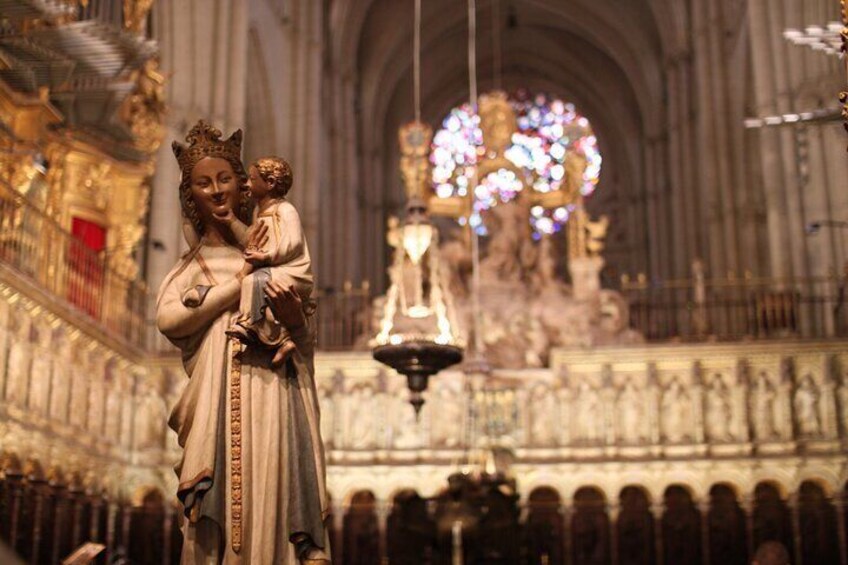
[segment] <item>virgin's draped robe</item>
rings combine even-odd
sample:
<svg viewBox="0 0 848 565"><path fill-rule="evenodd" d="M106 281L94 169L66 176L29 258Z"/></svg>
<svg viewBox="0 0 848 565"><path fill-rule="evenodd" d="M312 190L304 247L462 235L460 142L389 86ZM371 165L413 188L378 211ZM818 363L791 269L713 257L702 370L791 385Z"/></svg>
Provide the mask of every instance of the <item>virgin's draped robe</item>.
<svg viewBox="0 0 848 565"><path fill-rule="evenodd" d="M184 454L176 469L180 481L178 495L185 507L183 564L212 562L296 565L295 546L288 540L295 531L306 531L330 553L322 521L327 515L324 454L320 437L319 414L314 381L314 328L311 322L291 336L298 348L289 364L277 370L270 369L268 352L246 350L240 362L241 427L232 425L231 398L234 380L232 347L239 347L225 333L237 311L241 286L236 274L243 265L242 252L235 247L202 245L175 266L160 290L157 312L158 327L181 351L189 381L168 422L177 433ZM241 442L241 548L237 553L233 548L232 489L233 429ZM202 302L194 308L185 306L181 298L190 289L200 287Z"/></svg>

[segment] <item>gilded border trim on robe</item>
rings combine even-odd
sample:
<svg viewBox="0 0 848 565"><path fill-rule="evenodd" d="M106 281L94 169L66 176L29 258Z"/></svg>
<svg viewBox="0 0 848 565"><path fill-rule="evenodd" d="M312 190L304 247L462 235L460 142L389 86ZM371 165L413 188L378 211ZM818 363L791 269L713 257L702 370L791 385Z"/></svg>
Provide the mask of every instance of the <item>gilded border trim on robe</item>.
<svg viewBox="0 0 848 565"><path fill-rule="evenodd" d="M234 552L240 552L242 541L242 495L241 410L241 363L239 355L241 350L241 344L237 338L232 338L232 357L230 397L231 471L231 522L232 544Z"/></svg>

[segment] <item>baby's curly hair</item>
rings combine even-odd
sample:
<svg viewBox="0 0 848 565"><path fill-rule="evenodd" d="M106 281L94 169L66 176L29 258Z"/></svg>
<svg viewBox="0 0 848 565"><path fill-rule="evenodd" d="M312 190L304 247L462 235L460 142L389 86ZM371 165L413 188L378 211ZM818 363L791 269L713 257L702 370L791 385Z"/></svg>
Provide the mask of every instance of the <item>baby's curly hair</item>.
<svg viewBox="0 0 848 565"><path fill-rule="evenodd" d="M264 157L256 160L250 165L256 168L261 178L271 186L270 192L270 196L277 198L282 198L286 196L292 187L293 181L293 173L290 164L285 160L279 157Z"/></svg>

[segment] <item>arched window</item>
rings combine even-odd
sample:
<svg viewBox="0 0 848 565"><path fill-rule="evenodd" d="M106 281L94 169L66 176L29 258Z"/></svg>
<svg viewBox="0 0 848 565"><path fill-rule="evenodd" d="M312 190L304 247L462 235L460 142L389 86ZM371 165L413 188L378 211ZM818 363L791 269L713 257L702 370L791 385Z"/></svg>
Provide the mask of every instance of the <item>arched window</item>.
<svg viewBox="0 0 848 565"><path fill-rule="evenodd" d="M620 507L617 523L617 536L619 565L648 565L655 563L654 540L654 521L650 509L650 502L645 489L639 486L628 486L623 488L619 495Z"/></svg>
<svg viewBox="0 0 848 565"><path fill-rule="evenodd" d="M573 564L578 565L604 565L610 562L610 542L609 519L606 510L606 503L603 493L594 487L582 487L574 494L574 512L571 528L572 532Z"/></svg>
<svg viewBox="0 0 848 565"><path fill-rule="evenodd" d="M839 563L838 535L836 513L835 509L820 485L812 481L805 481L800 486L798 499L802 554L802 563L815 563L823 565Z"/></svg>
<svg viewBox="0 0 848 565"><path fill-rule="evenodd" d="M733 489L726 485L716 484L710 490L710 505L708 517L709 539L709 555L710 563L714 565L744 565L748 563L745 516L737 500L736 494Z"/></svg>
<svg viewBox="0 0 848 565"><path fill-rule="evenodd" d="M527 538L527 549L529 556L529 563L536 565L543 563L546 555L548 564L555 565L564 563L563 546L564 522L561 510L561 500L557 491L550 487L538 487L531 492L528 499Z"/></svg>
<svg viewBox="0 0 848 565"><path fill-rule="evenodd" d="M680 485L672 485L667 488L664 494L665 511L662 519L664 563L668 565L684 564L697 565L702 562L701 542L700 513L697 509L690 493L686 488Z"/></svg>
<svg viewBox="0 0 848 565"><path fill-rule="evenodd" d="M504 155L520 172L503 168L479 179L474 210L469 221L482 236L486 233L479 214L500 203L514 200L524 186L537 193L543 194L558 190L566 177L566 157L569 152L575 152L586 158L586 168L580 192L585 197L593 192L598 181L601 168L601 156L598 150L596 137L588 120L578 112L573 104L544 93L531 94L525 91L519 91L508 98L516 116L517 128ZM469 197L470 185L480 159L486 155L479 117L469 103L451 109L434 136L431 153L433 189L437 198ZM571 211L568 206L548 208L539 205L532 208L530 220L536 236L558 232L566 222Z"/></svg>
<svg viewBox="0 0 848 565"><path fill-rule="evenodd" d="M789 510L776 485L768 482L761 482L755 486L754 496L755 500L753 517L754 525L754 548L767 541L776 541L782 543L792 556L793 552L793 543L791 520Z"/></svg>
<svg viewBox="0 0 848 565"><path fill-rule="evenodd" d="M369 491L359 491L353 495L343 521L343 564L348 565L365 565L379 562L379 532L376 511L376 500L374 494Z"/></svg>
<svg viewBox="0 0 848 565"><path fill-rule="evenodd" d="M434 523L427 512L427 501L423 498L413 489L404 489L395 495L387 522L387 546L389 563L400 565L416 565L423 562L426 555L431 552L436 533Z"/></svg>
<svg viewBox="0 0 848 565"><path fill-rule="evenodd" d="M164 561L163 549L164 545L164 537L166 533L164 529L166 508L163 496L158 490L150 490L144 497L140 506L132 508L130 522L129 558L140 563L160 563Z"/></svg>

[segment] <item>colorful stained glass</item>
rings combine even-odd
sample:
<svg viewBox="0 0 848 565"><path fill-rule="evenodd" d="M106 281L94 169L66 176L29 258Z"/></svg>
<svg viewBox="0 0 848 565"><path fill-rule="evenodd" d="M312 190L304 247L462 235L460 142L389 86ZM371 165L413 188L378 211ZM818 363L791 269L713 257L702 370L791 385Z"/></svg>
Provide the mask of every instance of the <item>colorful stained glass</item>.
<svg viewBox="0 0 848 565"><path fill-rule="evenodd" d="M569 152L580 152L588 162L580 193L587 197L594 191L599 178L602 160L597 145L597 140L587 119L579 114L572 104L544 94L531 95L522 90L509 97L516 114L518 129L504 155L525 175L523 179L517 177L514 171L503 169L489 174L476 188L474 210L468 221L482 235L486 235L480 214L501 202L508 202L514 199L525 185L535 192L545 193L559 189L565 177L565 159ZM484 155L479 117L470 104L466 103L451 110L434 137L431 154L433 189L437 197L467 196L478 159ZM560 230L568 219L570 210L564 207L547 210L537 206L529 219L536 235L555 233Z"/></svg>

